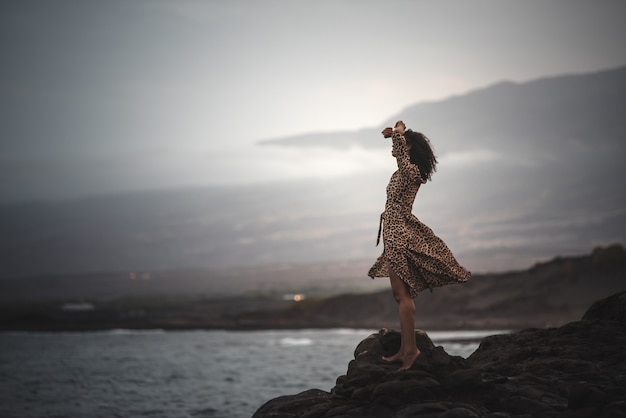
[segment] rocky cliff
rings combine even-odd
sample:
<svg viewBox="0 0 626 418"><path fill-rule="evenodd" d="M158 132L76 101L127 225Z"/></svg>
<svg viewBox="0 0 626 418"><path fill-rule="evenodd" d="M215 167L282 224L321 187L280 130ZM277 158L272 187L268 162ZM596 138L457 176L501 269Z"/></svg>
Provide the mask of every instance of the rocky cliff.
<svg viewBox="0 0 626 418"><path fill-rule="evenodd" d="M513 334L492 336L483 340L477 350L467 359L448 355L442 347L436 347L425 332L416 331L416 340L422 353L409 371L398 371L398 365L383 364L380 357L397 351L400 340L398 331L384 329L362 341L357 347L345 375L338 377L335 387L329 392L313 389L298 394L276 398L260 407L252 418L325 417L441 417L626 417L626 295L625 291L594 303L580 321L549 329L527 329Z"/></svg>

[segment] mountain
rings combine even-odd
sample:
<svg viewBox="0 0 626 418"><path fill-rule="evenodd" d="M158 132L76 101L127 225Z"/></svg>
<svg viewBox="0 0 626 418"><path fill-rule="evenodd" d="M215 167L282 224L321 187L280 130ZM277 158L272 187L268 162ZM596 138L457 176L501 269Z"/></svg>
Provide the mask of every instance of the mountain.
<svg viewBox="0 0 626 418"><path fill-rule="evenodd" d="M355 131L310 134L260 141L264 145L346 148L352 146L387 148L389 143L381 138L380 132L384 126L393 126L398 119L404 120L409 128L422 132L432 139L438 152L442 154L488 149L507 154L520 153L525 157L536 159L549 155L557 157L563 153L582 151L594 144L602 143L603 147L614 147L614 151L624 152L624 140L626 133L623 111L626 107L626 67L588 74L566 75L540 79L524 83L502 82L458 96L439 101L418 103L386 120L383 126Z"/></svg>
<svg viewBox="0 0 626 418"><path fill-rule="evenodd" d="M626 241L626 190L622 183L625 174L626 119L622 118L626 104L626 67L590 74L560 76L516 84L505 82L441 101L415 104L389 119L388 125L399 118L430 136L440 161L432 182L422 186L412 211L448 243L460 262L475 272L501 271L522 268L557 254L565 256L584 253L598 245ZM384 189L391 172L376 167L369 171L328 179L290 180L250 185L161 190L57 200L3 204L0 209L0 278L121 271L149 271L188 268L231 268L247 266L358 261L364 272L383 248L374 246L379 216L385 201ZM262 142L263 149L293 147L307 151L307 147L325 148L337 158L348 158L354 146L389 160L389 142L380 137L382 126L355 132L315 134Z"/></svg>

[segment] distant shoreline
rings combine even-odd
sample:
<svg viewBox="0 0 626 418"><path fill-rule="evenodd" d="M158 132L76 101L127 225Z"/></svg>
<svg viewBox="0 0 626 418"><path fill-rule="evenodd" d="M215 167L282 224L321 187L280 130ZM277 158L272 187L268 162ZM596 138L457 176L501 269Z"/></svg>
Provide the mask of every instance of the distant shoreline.
<svg viewBox="0 0 626 418"><path fill-rule="evenodd" d="M316 297L286 300L278 295L254 298L231 297L226 299L208 299L199 295L145 295L138 297L99 299L81 298L80 302L62 303L54 299L0 305L0 331L33 331L37 332L102 331L115 329L144 330L225 330L240 331L326 329L338 328L353 329L394 329L398 327L397 306L388 290L371 293L348 293L327 297ZM597 248L588 256L564 258L559 257L524 271L476 276L466 283L438 288L416 297L416 327L423 329L444 331L543 328L557 327L579 320L591 303L625 289L623 279L626 270L626 251L620 244L605 248Z"/></svg>
<svg viewBox="0 0 626 418"><path fill-rule="evenodd" d="M371 330L375 332L384 328L394 329L394 327L378 326L364 326L319 325L287 326L282 327L270 326L219 326L209 325L205 326L191 325L162 326L158 325L150 326L135 326L101 325L82 326L67 324L30 324L25 326L18 324L0 324L0 333L43 333L74 332L78 333L119 331L140 332L165 332L188 331L216 331L239 332L276 331L325 330L335 329L356 330ZM428 327L428 332L488 332L493 331L512 332L520 330L519 328L501 328L497 329L476 327L453 328L449 327L433 328ZM468 341L474 341L476 338L469 338ZM464 339L454 340L464 342Z"/></svg>

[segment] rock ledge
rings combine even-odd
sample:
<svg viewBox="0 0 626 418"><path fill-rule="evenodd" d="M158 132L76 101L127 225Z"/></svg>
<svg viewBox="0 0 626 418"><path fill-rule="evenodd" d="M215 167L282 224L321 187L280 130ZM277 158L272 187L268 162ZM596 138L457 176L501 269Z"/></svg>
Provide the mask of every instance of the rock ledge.
<svg viewBox="0 0 626 418"><path fill-rule="evenodd" d="M252 418L381 417L395 418L424 417L442 418L483 417L501 418L508 417L626 417L626 290L593 304L581 321L550 329L529 329L513 334L487 337L468 359L448 355L442 347L435 346L425 332L416 330L416 341L422 353L409 371L397 372L398 366L383 363L380 356L393 354L399 348L400 336L397 331L384 329L359 343L345 375L338 377L334 388L329 392L313 389L294 395L284 396L271 400L259 408Z"/></svg>

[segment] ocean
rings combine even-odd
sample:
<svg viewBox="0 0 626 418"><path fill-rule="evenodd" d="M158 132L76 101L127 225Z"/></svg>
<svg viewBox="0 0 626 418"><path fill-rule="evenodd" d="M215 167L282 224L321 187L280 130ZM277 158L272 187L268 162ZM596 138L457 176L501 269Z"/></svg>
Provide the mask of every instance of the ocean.
<svg viewBox="0 0 626 418"><path fill-rule="evenodd" d="M345 373L357 344L376 330L333 329L329 330L207 331L116 330L99 332L51 333L0 332L0 416L4 418L49 417L77 417L84 418L107 417L183 417L240 418L249 417L264 403L273 398L315 388L329 391L335 384L336 378ZM476 349L481 338L505 331L458 331L454 332L427 332L436 345L442 345L449 354L467 357Z"/></svg>

